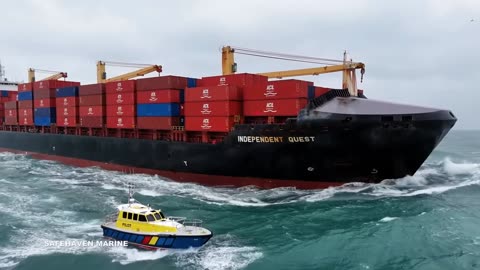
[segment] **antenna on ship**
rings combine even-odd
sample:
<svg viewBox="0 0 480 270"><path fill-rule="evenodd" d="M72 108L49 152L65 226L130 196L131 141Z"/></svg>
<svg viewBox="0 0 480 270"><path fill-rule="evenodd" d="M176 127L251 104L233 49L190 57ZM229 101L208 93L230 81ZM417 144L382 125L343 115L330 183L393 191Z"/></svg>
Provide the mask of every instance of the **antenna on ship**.
<svg viewBox="0 0 480 270"><path fill-rule="evenodd" d="M0 81L3 81L3 79L5 75L5 69L4 69L5 67L1 65L1 60L0 62Z"/></svg>
<svg viewBox="0 0 480 270"><path fill-rule="evenodd" d="M129 205L135 202L135 199L133 198L134 190L134 184L132 183L127 183L128 191L128 198L129 196L128 201Z"/></svg>

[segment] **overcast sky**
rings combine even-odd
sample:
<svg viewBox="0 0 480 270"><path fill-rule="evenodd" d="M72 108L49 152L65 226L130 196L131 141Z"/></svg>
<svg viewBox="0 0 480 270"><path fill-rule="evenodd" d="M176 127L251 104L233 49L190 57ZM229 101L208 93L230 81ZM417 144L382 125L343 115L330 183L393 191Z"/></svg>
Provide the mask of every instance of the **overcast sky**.
<svg viewBox="0 0 480 270"><path fill-rule="evenodd" d="M103 1L8 0L1 3L2 24L0 36L0 59L9 79L26 81L28 67L66 71L70 79L84 83L94 83L96 79L96 60L104 60L163 65L164 74L174 74L198 77L221 74L221 46L226 45L312 56L341 59L343 50L347 49L353 60L366 63L365 81L360 86L369 98L451 109L459 119L456 129L480 129L480 66L480 0L380 1L371 0L333 1L283 1L277 0L203 1ZM254 72L271 71L312 66L302 64L237 55L236 60L240 72ZM340 87L341 81L339 74L304 77L322 86ZM130 70L107 67L108 77Z"/></svg>

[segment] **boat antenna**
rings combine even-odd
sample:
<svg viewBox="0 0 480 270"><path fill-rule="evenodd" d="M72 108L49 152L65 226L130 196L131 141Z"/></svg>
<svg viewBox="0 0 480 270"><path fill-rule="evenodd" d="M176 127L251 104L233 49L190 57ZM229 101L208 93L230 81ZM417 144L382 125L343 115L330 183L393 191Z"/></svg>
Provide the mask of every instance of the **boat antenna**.
<svg viewBox="0 0 480 270"><path fill-rule="evenodd" d="M127 182L128 190L128 201L129 205L134 202L135 202L135 199L133 198L134 190L134 184L129 182L128 184Z"/></svg>
<svg viewBox="0 0 480 270"><path fill-rule="evenodd" d="M1 65L1 60L0 63L0 79L2 82L5 75L5 69L4 69L5 67Z"/></svg>

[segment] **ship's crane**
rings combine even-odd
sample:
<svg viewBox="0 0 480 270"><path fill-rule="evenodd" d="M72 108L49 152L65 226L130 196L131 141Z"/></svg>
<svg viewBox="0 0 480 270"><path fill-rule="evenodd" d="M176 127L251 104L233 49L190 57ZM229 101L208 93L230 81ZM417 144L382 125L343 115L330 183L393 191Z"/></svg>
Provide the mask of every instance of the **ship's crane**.
<svg viewBox="0 0 480 270"><path fill-rule="evenodd" d="M36 75L35 77L36 72L43 73L47 73L52 74L54 75L49 76L38 81L55 80L57 80L63 78L67 78L68 76L67 72L53 71L49 70L37 69L33 68L29 68L28 71L28 81L30 82L34 82L38 80L36 80Z"/></svg>
<svg viewBox="0 0 480 270"><path fill-rule="evenodd" d="M137 64L116 62L98 61L97 64L97 82L100 83L111 82L131 79L139 76L143 76L147 74L155 71L159 73L162 72L162 67L163 66L159 65ZM106 65L113 66L130 67L139 68L138 70L127 73L114 77L107 79L106 72Z"/></svg>
<svg viewBox="0 0 480 270"><path fill-rule="evenodd" d="M345 51L343 60L339 60L313 57L294 55L290 54L278 53L228 46L224 46L222 49L222 71L223 75L234 74L237 70L237 65L234 60L234 53L252 56L300 62L317 64L321 64L321 67L307 68L303 69L289 70L271 72L257 73L266 76L269 78L279 78L300 76L307 75L316 75L337 72L343 72L343 80L342 87L349 90L350 94L353 96L358 96L356 74L356 70L360 68L361 76L361 81L363 81L363 75L365 71L365 65L360 62L355 62L347 59L347 54Z"/></svg>

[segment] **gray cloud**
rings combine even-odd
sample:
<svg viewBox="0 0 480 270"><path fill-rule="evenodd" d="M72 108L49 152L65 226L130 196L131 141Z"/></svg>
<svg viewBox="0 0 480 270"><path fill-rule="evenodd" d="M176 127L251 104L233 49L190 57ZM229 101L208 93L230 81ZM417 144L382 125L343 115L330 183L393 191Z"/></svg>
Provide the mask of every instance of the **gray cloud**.
<svg viewBox="0 0 480 270"><path fill-rule="evenodd" d="M272 51L341 59L343 50L347 49L355 60L365 62L368 67L362 87L371 98L452 109L459 119L456 128L478 129L480 109L476 104L480 97L480 90L476 82L480 72L476 66L479 61L480 2L473 0L417 1L409 0L400 2L367 0L347 1L277 1L273 0L259 1L252 0L232 2L211 0L166 2L162 1L72 1L11 0L2 2L3 32L0 36L0 58L7 69L8 78L26 80L27 67L45 68L68 71L70 79L88 83L95 82L95 61L100 60L163 64L165 73L199 77L219 74L221 70L219 48L226 44ZM240 71L249 72L269 71L305 67L310 65L236 56ZM319 85L339 87L340 75L305 76ZM126 70L108 68L109 75L114 75ZM471 17L479 20L470 22Z"/></svg>

